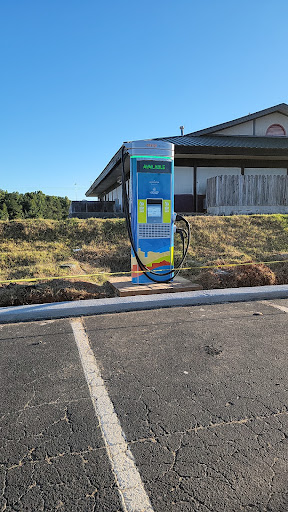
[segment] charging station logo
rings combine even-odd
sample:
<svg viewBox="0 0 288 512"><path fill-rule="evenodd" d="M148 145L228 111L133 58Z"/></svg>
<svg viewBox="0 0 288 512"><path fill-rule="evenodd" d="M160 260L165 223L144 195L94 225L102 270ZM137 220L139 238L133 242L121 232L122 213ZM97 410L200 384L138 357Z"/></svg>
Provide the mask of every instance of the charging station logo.
<svg viewBox="0 0 288 512"><path fill-rule="evenodd" d="M153 187L151 191L150 190L150 194L157 195L159 194L159 191L155 188L157 187Z"/></svg>

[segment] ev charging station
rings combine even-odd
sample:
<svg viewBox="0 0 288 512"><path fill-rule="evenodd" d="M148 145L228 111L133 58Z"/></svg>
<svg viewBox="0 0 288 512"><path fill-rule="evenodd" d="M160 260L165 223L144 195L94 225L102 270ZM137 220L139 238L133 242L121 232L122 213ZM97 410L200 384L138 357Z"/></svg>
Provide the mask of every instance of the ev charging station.
<svg viewBox="0 0 288 512"><path fill-rule="evenodd" d="M190 230L188 222L181 216L174 214L174 144L165 141L143 140L124 144L122 152L122 187L123 203L127 227L131 245L131 265L132 283L139 284L171 282L175 276L174 261L174 232L180 233L183 244L183 256L178 269L182 266L187 253L190 240ZM130 160L130 201L128 198L124 165L124 160L129 154ZM188 230L176 229L175 220L183 220L186 224ZM184 250L184 238L187 238L186 250Z"/></svg>

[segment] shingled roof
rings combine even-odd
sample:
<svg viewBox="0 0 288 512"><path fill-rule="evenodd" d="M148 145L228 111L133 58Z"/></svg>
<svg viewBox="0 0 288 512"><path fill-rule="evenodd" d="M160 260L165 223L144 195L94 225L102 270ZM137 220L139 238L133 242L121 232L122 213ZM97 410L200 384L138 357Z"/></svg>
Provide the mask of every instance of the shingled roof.
<svg viewBox="0 0 288 512"><path fill-rule="evenodd" d="M173 143L177 146L199 147L200 148L206 147L215 148L239 148L262 149L281 149L288 150L288 137L268 137L246 136L216 135L204 136L194 136L188 135L167 137L155 139L152 140L161 140Z"/></svg>

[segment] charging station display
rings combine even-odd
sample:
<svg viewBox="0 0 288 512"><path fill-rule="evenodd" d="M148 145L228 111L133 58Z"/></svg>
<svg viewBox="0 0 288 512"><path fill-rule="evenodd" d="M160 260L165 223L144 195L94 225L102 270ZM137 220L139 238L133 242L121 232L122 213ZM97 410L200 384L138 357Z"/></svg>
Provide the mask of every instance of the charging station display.
<svg viewBox="0 0 288 512"><path fill-rule="evenodd" d="M162 219L162 211L161 206L160 204L154 205L149 205L148 203L147 212L148 218L151 222L151 217L153 220L154 221L158 221Z"/></svg>
<svg viewBox="0 0 288 512"><path fill-rule="evenodd" d="M162 222L162 201L160 200L154 200L148 199L147 202L147 222L150 223L155 223Z"/></svg>

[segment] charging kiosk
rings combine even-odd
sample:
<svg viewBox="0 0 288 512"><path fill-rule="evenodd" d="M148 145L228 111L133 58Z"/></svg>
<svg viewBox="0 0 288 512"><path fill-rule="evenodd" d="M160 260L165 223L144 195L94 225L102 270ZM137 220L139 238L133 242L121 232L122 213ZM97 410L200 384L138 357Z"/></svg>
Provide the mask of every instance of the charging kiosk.
<svg viewBox="0 0 288 512"><path fill-rule="evenodd" d="M174 222L176 217L174 213L174 145L168 142L143 140L124 144L130 157L130 201L132 246L131 253L131 270L133 283L142 284L154 282L172 281L174 276Z"/></svg>

